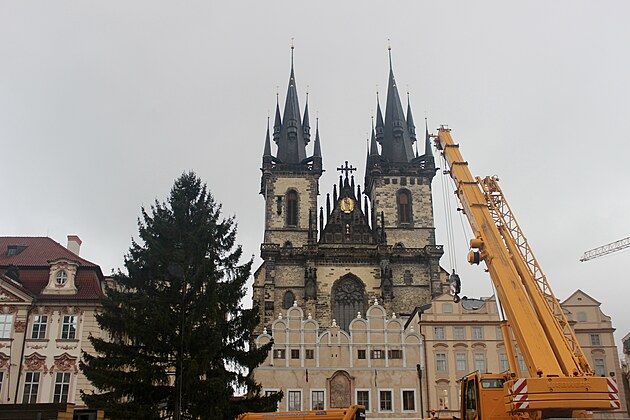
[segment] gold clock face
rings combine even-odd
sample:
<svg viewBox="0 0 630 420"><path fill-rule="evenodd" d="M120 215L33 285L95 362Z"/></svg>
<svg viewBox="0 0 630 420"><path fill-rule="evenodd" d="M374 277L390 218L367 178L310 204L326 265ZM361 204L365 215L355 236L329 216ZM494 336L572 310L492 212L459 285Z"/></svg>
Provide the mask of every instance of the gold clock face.
<svg viewBox="0 0 630 420"><path fill-rule="evenodd" d="M349 197L344 197L340 202L340 209L345 213L351 213L354 209L355 203L353 199Z"/></svg>

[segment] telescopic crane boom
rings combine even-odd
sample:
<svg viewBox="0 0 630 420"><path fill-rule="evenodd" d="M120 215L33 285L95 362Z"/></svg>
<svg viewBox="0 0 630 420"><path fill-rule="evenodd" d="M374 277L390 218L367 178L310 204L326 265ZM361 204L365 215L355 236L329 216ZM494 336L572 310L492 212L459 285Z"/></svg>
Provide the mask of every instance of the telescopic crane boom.
<svg viewBox="0 0 630 420"><path fill-rule="evenodd" d="M500 188L496 177L474 178L447 128L441 126L434 143L449 165L449 173L456 185L456 194L475 235L470 244L469 262L476 264L483 261L486 265L509 324L529 372L529 378L519 378L515 361L510 358L510 371L501 380L501 375L470 375L462 380L462 417L471 418L471 412L477 417L510 418L586 417L586 410L619 409L619 400L614 379L595 377L573 333L563 312L533 254ZM484 392L496 392L496 379L503 383L503 407L497 408L496 397L483 399ZM503 333L507 354L515 354L510 333Z"/></svg>

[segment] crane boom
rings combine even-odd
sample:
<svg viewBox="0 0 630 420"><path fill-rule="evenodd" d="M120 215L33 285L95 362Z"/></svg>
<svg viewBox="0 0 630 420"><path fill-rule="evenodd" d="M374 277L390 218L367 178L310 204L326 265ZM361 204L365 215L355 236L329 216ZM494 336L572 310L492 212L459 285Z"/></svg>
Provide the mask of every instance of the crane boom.
<svg viewBox="0 0 630 420"><path fill-rule="evenodd" d="M585 262L611 253L625 249L630 247L630 237L622 239L596 248L595 248L585 252L580 259L581 262Z"/></svg>
<svg viewBox="0 0 630 420"><path fill-rule="evenodd" d="M609 392L612 385L617 386L613 379L595 377L546 279L498 184L498 179L489 177L482 179L473 177L459 150L459 145L454 143L448 128L441 127L435 139L435 145L441 152L449 167L449 173L456 185L456 194L475 235L470 244L473 250L469 254L469 262L477 264L484 260L490 276L530 375L528 379L518 379L515 372L511 372L511 379L505 378L505 406L512 415L526 410L532 418L553 416L558 417L578 417L580 410L619 408L618 397ZM472 383L484 383L483 375L464 379L463 398L474 398L473 388L480 389ZM511 348L511 337L504 333L505 348Z"/></svg>

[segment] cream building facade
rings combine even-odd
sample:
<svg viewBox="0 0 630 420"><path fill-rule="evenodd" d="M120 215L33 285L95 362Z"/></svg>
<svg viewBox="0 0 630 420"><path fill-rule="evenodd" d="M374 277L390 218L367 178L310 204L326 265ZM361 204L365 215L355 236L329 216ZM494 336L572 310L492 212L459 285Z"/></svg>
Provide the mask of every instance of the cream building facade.
<svg viewBox="0 0 630 420"><path fill-rule="evenodd" d="M94 388L78 369L82 351L93 352L88 336L101 334L94 315L100 306L99 300L103 297L104 277L99 266L79 256L81 241L78 237L71 235L66 248L48 237L0 237L0 404L74 403L76 408L75 418L79 420L91 420L96 418L97 413L86 408L80 397L81 390L90 391Z"/></svg>
<svg viewBox="0 0 630 420"><path fill-rule="evenodd" d="M312 410L361 404L366 406L366 417L376 419L416 419L422 417L425 396L420 394L420 375L423 358L422 338L412 325L405 329L405 321L391 313L387 314L385 308L374 301L365 314L359 314L351 321L348 333L334 323L330 326L322 326L296 304L273 322L270 331L265 330L257 339L257 345L263 345L273 340L273 348L264 364L255 370L255 380L263 384L263 393L282 391L285 395L278 408L282 411Z"/></svg>
<svg viewBox="0 0 630 420"><path fill-rule="evenodd" d="M475 371L498 373L509 370L509 364L500 327L500 321L495 298L477 299L463 299L460 304L455 304L448 293L437 298L430 304L418 307L407 322L407 326L415 324L420 331L424 339L426 359L426 374L422 388L428 389L428 407L440 412L441 416L458 415L461 395L458 380L468 373ZM563 309L589 362L597 375L612 376L618 379L622 406L620 410L595 413L596 418L627 418L627 409L623 387L621 381L622 374L614 341L611 319L601 311L600 303L579 289L560 304ZM529 376L516 344L516 364L520 370L519 375L523 377Z"/></svg>

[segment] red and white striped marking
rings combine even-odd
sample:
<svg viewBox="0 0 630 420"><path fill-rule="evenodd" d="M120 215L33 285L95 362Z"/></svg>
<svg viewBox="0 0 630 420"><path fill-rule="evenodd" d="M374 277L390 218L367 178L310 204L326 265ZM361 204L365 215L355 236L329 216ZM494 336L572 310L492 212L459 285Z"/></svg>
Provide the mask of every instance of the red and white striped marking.
<svg viewBox="0 0 630 420"><path fill-rule="evenodd" d="M529 405L528 390L527 383L526 379L517 379L514 383L510 391L511 392L514 403L516 409L526 409Z"/></svg>
<svg viewBox="0 0 630 420"><path fill-rule="evenodd" d="M620 408L620 404L618 392L618 386L616 380L613 378L607 378L607 382L610 402L612 408Z"/></svg>

